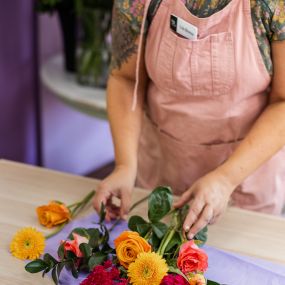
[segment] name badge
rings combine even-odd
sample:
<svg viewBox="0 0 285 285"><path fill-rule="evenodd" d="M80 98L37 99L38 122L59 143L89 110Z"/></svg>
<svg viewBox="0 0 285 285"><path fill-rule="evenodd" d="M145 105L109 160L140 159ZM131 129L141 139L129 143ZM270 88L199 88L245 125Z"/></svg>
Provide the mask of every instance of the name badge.
<svg viewBox="0 0 285 285"><path fill-rule="evenodd" d="M188 39L192 40L196 40L198 36L198 28L195 26L176 16L172 14L170 20L170 28L176 33Z"/></svg>

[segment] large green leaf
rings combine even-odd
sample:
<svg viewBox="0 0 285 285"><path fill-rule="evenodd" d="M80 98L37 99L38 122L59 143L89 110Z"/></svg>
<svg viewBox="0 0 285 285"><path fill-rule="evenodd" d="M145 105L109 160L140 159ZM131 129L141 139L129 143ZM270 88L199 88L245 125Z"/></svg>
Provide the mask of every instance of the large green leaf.
<svg viewBox="0 0 285 285"><path fill-rule="evenodd" d="M138 232L141 236L145 236L150 229L151 228L150 224L141 217L139 216L133 216L129 219L128 226L130 230Z"/></svg>
<svg viewBox="0 0 285 285"><path fill-rule="evenodd" d="M72 240L74 239L73 234L74 233L75 233L83 237L87 237L85 238L89 239L89 235L87 230L84 228L75 228L75 230L74 228L70 234L69 233L68 239Z"/></svg>
<svg viewBox="0 0 285 285"><path fill-rule="evenodd" d="M33 261L28 263L25 267L25 270L30 273L37 273L42 271L46 269L47 268L49 268L49 264L48 264L44 261L40 259L37 259Z"/></svg>
<svg viewBox="0 0 285 285"><path fill-rule="evenodd" d="M206 227L201 230L201 231L196 234L194 238L195 240L199 240L201 242L197 244L199 245L197 246L202 246L207 242L208 234L207 236L208 231L208 227L206 225Z"/></svg>
<svg viewBox="0 0 285 285"><path fill-rule="evenodd" d="M148 216L149 220L153 223L159 222L166 214L168 214L171 209L173 198L172 192L170 187L166 187L160 186L153 190L153 191L150 195L148 201Z"/></svg>
<svg viewBox="0 0 285 285"><path fill-rule="evenodd" d="M161 222L157 222L157 223L152 224L152 227L153 231L158 238L160 239L164 238L163 237L166 233L168 229L167 225Z"/></svg>

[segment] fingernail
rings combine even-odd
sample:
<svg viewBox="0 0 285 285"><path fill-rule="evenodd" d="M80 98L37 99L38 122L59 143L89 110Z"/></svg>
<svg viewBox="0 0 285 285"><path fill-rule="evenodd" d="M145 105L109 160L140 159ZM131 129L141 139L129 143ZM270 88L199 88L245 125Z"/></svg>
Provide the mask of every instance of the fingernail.
<svg viewBox="0 0 285 285"><path fill-rule="evenodd" d="M184 228L185 232L189 232L190 228L191 227L187 226Z"/></svg>
<svg viewBox="0 0 285 285"><path fill-rule="evenodd" d="M128 216L127 215L123 215L123 220L127 220L128 218Z"/></svg>
<svg viewBox="0 0 285 285"><path fill-rule="evenodd" d="M189 234L188 237L189 240L192 240L194 238L194 234Z"/></svg>

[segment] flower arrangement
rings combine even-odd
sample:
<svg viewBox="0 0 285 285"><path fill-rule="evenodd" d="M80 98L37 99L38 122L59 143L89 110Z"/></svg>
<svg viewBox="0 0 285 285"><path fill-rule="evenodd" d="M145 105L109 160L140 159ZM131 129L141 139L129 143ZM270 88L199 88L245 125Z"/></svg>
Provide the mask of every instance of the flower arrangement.
<svg viewBox="0 0 285 285"><path fill-rule="evenodd" d="M173 196L170 187L157 187L148 197L148 221L139 216L132 216L128 222L128 230L121 233L114 241L113 247L109 240L110 232L115 228L116 222L109 230L104 223L106 215L104 205L102 205L99 221L93 228L74 228L65 241L61 241L58 250L58 256L54 257L47 253L41 259L37 259L27 264L25 268L28 272L33 273L43 272L43 276L50 271L54 282L59 285L60 273L64 267L70 271L74 278L78 278L79 272L85 272L89 274L79 285L113 285L117 284L154 285L188 284L192 285L219 284L205 279L204 274L208 266L208 257L204 250L200 248L207 241L207 227L198 233L193 240L187 241L182 232L182 225L188 211L188 206L178 209L172 209Z"/></svg>

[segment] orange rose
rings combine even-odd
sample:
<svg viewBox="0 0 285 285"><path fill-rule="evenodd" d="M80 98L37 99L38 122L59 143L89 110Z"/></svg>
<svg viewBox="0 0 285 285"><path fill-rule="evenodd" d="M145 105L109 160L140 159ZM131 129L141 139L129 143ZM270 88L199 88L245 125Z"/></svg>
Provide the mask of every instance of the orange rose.
<svg viewBox="0 0 285 285"><path fill-rule="evenodd" d="M195 274L194 276L190 278L189 283L191 285L206 285L207 283L205 277L201 274Z"/></svg>
<svg viewBox="0 0 285 285"><path fill-rule="evenodd" d="M130 263L134 262L137 257L138 254L144 252L149 252L151 251L151 247L145 239L140 236L137 232L128 231L124 231L118 238L116 238L114 242L117 256L121 265L127 269Z"/></svg>
<svg viewBox="0 0 285 285"><path fill-rule="evenodd" d="M178 268L186 275L191 274L189 273L204 272L207 270L208 266L208 257L206 253L195 244L193 240L192 240L183 244L180 249L178 258L177 263Z"/></svg>
<svg viewBox="0 0 285 285"><path fill-rule="evenodd" d="M61 224L69 220L70 220L70 212L68 208L63 204L57 203L59 202L52 201L47 205L41 206L36 209L39 221L42 225L48 228Z"/></svg>

